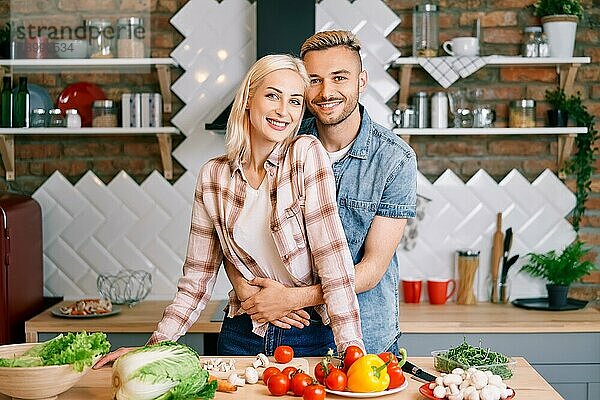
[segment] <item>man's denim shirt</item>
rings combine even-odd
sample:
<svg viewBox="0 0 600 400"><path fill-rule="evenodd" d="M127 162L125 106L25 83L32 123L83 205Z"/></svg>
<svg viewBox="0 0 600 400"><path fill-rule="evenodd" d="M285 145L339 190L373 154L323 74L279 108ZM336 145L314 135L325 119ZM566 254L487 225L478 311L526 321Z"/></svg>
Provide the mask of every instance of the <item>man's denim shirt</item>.
<svg viewBox="0 0 600 400"><path fill-rule="evenodd" d="M363 258L365 240L373 219L376 215L393 218L414 218L416 213L416 194L417 164L415 152L391 131L373 122L364 108L360 106L361 124L358 136L346 156L333 164L333 168L337 189L337 202L341 219L355 265ZM385 351L394 344L400 334L399 323L399 265L395 254L386 272L377 286L368 291L358 294L361 315L363 338L367 352L376 354ZM300 133L318 136L315 118L303 121Z"/></svg>

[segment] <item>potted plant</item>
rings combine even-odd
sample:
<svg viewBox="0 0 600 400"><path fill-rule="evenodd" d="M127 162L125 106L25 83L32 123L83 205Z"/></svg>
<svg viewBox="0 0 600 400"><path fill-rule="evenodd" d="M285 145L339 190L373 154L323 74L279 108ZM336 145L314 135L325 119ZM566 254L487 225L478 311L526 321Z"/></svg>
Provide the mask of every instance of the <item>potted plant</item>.
<svg viewBox="0 0 600 400"><path fill-rule="evenodd" d="M534 277L542 278L548 281L546 285L548 293L548 303L551 308L559 308L567 305L567 295L570 284L578 280L593 270L595 270L595 266L591 261L581 259L590 251L590 248L585 248L581 241L576 240L568 246L559 254L553 250L543 254L528 253L529 261L521 267L521 272L525 272Z"/></svg>
<svg viewBox="0 0 600 400"><path fill-rule="evenodd" d="M573 56L573 52L577 25L578 20L583 16L583 7L580 0L537 0L534 6L534 14L540 17L543 25L543 29L548 38L549 48L549 56L556 57L569 58Z"/></svg>
<svg viewBox="0 0 600 400"><path fill-rule="evenodd" d="M554 90L547 90L545 94L545 100L549 103L552 108L547 111L549 126L552 127L566 127L568 122L568 101L565 93L562 88L558 88Z"/></svg>

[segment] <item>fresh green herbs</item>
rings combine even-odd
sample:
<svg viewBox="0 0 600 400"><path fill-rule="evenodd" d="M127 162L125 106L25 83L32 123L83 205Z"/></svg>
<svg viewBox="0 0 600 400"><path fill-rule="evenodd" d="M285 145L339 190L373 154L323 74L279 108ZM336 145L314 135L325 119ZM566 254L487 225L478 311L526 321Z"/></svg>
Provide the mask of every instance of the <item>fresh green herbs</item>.
<svg viewBox="0 0 600 400"><path fill-rule="evenodd" d="M11 358L0 358L0 367L30 367L71 364L74 370L80 373L87 366L91 366L95 357L108 353L110 349L110 345L104 333L91 333L81 332L76 334L70 333L63 335L62 334L46 342L41 343L32 347L22 355Z"/></svg>
<svg viewBox="0 0 600 400"><path fill-rule="evenodd" d="M454 368L461 368L466 369L473 367L484 371L488 370L504 379L508 379L512 376L512 372L508 365L513 361L503 354L484 348L471 346L464 340L461 344L444 352L439 353L434 355L434 366L437 371L450 373Z"/></svg>

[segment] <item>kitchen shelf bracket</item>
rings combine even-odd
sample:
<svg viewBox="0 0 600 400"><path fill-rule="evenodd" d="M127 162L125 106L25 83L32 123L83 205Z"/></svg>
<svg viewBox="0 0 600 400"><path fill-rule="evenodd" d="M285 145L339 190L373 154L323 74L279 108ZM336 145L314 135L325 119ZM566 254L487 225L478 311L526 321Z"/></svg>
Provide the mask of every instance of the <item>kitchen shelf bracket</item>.
<svg viewBox="0 0 600 400"><path fill-rule="evenodd" d="M163 101L163 112L168 113L172 113L172 94L170 89L171 79L171 67L168 65L156 65L158 76L160 89Z"/></svg>
<svg viewBox="0 0 600 400"><path fill-rule="evenodd" d="M565 92L566 96L572 95L574 88L573 88L576 75L579 68L581 64L574 63L566 66L557 66L559 77L560 86Z"/></svg>
<svg viewBox="0 0 600 400"><path fill-rule="evenodd" d="M410 85L410 81L412 70L413 64L404 64L401 69L400 76L400 87L399 100L398 102L399 106L405 106L408 104L408 100Z"/></svg>
<svg viewBox="0 0 600 400"><path fill-rule="evenodd" d="M14 135L0 135L0 153L2 157L4 168L5 168L6 178L7 181L13 181L15 178L15 171L14 148Z"/></svg>
<svg viewBox="0 0 600 400"><path fill-rule="evenodd" d="M159 146L161 159L163 167L163 174L165 178L169 180L173 178L173 166L171 154L172 148L172 138L170 134L160 133L157 135Z"/></svg>

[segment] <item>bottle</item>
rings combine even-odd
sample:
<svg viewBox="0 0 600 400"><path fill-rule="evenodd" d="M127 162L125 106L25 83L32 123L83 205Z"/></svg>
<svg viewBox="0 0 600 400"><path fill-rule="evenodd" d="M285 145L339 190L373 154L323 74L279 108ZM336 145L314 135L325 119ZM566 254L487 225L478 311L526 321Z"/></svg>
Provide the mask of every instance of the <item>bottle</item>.
<svg viewBox="0 0 600 400"><path fill-rule="evenodd" d="M549 57L549 45L547 37L545 33L542 33L538 45L538 56L541 57Z"/></svg>
<svg viewBox="0 0 600 400"><path fill-rule="evenodd" d="M416 121L416 128L429 128L429 110L428 97L427 92L422 92L414 93L413 100L413 106L415 111Z"/></svg>
<svg viewBox="0 0 600 400"><path fill-rule="evenodd" d="M29 92L27 88L27 77L20 77L17 91L14 97L13 116L13 127L21 128L22 127L29 127Z"/></svg>
<svg viewBox="0 0 600 400"><path fill-rule="evenodd" d="M447 96L445 92L437 92L431 96L431 128L448 128L448 100Z"/></svg>
<svg viewBox="0 0 600 400"><path fill-rule="evenodd" d="M0 95L1 104L0 127L4 128L8 128L12 127L13 100L11 76L3 76L3 86L2 91Z"/></svg>
<svg viewBox="0 0 600 400"><path fill-rule="evenodd" d="M81 128L81 118L79 114L78 113L77 109L67 109L66 112L66 127L69 128Z"/></svg>
<svg viewBox="0 0 600 400"><path fill-rule="evenodd" d="M538 26L529 26L524 29L522 44L522 56L527 57L539 57L539 40L542 31L542 27Z"/></svg>
<svg viewBox="0 0 600 400"><path fill-rule="evenodd" d="M418 57L433 57L437 56L438 46L438 35L439 31L438 22L438 6L434 4L419 4L414 7L413 16L413 56Z"/></svg>

